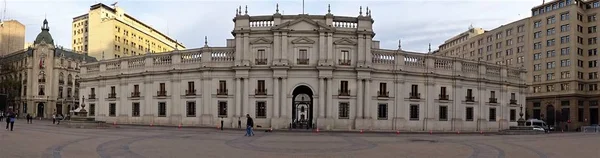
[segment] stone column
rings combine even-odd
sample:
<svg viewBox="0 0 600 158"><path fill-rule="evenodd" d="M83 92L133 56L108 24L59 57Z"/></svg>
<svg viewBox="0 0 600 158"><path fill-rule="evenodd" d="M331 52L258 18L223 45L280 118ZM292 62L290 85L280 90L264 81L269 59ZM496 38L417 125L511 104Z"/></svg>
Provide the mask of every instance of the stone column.
<svg viewBox="0 0 600 158"><path fill-rule="evenodd" d="M274 78L273 81L273 97L274 95L272 106L273 104L273 118L279 118L280 116L279 107L281 106L280 101L279 83L279 79L278 78Z"/></svg>
<svg viewBox="0 0 600 158"><path fill-rule="evenodd" d="M363 84L362 79L357 79L357 100L356 117L358 119L362 119L363 117L363 98L364 100L363 91Z"/></svg>
<svg viewBox="0 0 600 158"><path fill-rule="evenodd" d="M319 113L318 117L320 118L324 118L325 112L324 113L325 107L325 94L324 96L325 90L325 83L324 78L319 78L319 92L318 90L319 98Z"/></svg>
<svg viewBox="0 0 600 158"><path fill-rule="evenodd" d="M242 99L241 92L241 82L240 78L235 78L235 87L236 85L235 92L235 113L234 117L238 118L244 115L241 110Z"/></svg>
<svg viewBox="0 0 600 158"><path fill-rule="evenodd" d="M249 78L243 78L243 87L244 85L243 92L243 110L244 110L243 115L248 114L249 114L249 109L250 103L248 101L249 94L248 96L249 89L248 91L249 83ZM253 117L256 117L252 115L250 115Z"/></svg>
<svg viewBox="0 0 600 158"><path fill-rule="evenodd" d="M283 78L282 80L281 89L281 94L280 98L281 102L281 110L283 114L287 114L282 116L286 118L288 117L291 117L291 112L292 111L288 110L288 97L287 82L287 78Z"/></svg>
<svg viewBox="0 0 600 158"><path fill-rule="evenodd" d="M327 112L326 117L333 118L335 118L333 111L333 107L334 107L332 100L333 93L333 85L332 83L333 79L331 78L329 78L326 83L327 85L327 92L325 96L324 97L326 100L327 108Z"/></svg>
<svg viewBox="0 0 600 158"><path fill-rule="evenodd" d="M370 119L371 117L371 115L370 110L372 106L370 100L371 100L370 89L370 83L371 85L370 79L366 79L368 80L365 80L364 99L364 105L363 103L364 109L364 116L366 119Z"/></svg>

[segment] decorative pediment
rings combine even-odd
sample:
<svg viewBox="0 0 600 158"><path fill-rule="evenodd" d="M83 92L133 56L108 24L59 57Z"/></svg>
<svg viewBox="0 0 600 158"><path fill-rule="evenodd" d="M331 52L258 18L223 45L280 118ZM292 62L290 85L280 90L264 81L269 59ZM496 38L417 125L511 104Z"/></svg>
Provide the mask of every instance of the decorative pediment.
<svg viewBox="0 0 600 158"><path fill-rule="evenodd" d="M291 43L296 44L314 44L315 42L315 41L310 39L306 37L300 37L291 41L293 42Z"/></svg>
<svg viewBox="0 0 600 158"><path fill-rule="evenodd" d="M358 44L354 41L348 38L342 38L340 39L333 42L333 43L337 45L354 45Z"/></svg>
<svg viewBox="0 0 600 158"><path fill-rule="evenodd" d="M269 44L273 43L273 41L269 39L262 37L259 38L250 42L250 44Z"/></svg>
<svg viewBox="0 0 600 158"><path fill-rule="evenodd" d="M311 27L320 29L321 28L325 29L323 30L327 30L331 31L335 30L334 28L327 25L321 22L315 21L305 17L302 17L295 20L286 22L281 24L271 29L275 30L293 27L297 25L299 26L299 27L308 25L312 25Z"/></svg>

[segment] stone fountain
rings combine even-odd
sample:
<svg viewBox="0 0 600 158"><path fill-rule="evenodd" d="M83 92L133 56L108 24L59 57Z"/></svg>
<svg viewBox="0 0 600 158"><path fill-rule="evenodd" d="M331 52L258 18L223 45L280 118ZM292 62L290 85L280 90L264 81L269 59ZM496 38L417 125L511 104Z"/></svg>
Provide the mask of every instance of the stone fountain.
<svg viewBox="0 0 600 158"><path fill-rule="evenodd" d="M85 109L85 99L83 96L81 105L75 105L77 106L75 110L72 110L72 114L71 119L67 122L67 126L70 128L101 128L110 127L105 124L105 122L101 121L97 121L92 117L88 117L88 113Z"/></svg>

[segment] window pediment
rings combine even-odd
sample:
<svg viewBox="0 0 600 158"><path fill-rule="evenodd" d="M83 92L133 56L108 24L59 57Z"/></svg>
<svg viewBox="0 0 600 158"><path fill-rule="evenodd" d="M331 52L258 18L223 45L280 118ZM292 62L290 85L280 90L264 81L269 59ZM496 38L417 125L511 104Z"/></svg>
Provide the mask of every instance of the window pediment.
<svg viewBox="0 0 600 158"><path fill-rule="evenodd" d="M273 43L273 41L269 39L262 37L257 39L256 39L250 42L250 44L269 44Z"/></svg>
<svg viewBox="0 0 600 158"><path fill-rule="evenodd" d="M340 39L333 42L333 43L337 45L356 45L357 43L352 40L348 38L342 38Z"/></svg>
<svg viewBox="0 0 600 158"><path fill-rule="evenodd" d="M310 39L306 37L300 37L298 38L293 40L292 43L295 44L314 44L315 42L315 41Z"/></svg>

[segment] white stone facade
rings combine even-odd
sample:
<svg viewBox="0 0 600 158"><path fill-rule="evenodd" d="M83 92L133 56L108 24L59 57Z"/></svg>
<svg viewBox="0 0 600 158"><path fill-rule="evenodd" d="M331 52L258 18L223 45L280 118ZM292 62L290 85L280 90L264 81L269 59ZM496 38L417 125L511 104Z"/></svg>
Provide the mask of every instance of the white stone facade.
<svg viewBox="0 0 600 158"><path fill-rule="evenodd" d="M378 130L490 130L504 129L516 124L521 107L525 102L525 88L522 70L479 62L397 50L379 49L379 41L373 41L372 20L369 14L356 17L344 17L328 15L281 15L277 13L271 16L250 16L239 13L235 18L234 39L227 40L227 47L209 47L129 57L82 64L80 98L85 98L85 107L96 120L126 124L202 126L219 126L222 119L225 127L237 127L239 118L249 114L254 118L256 125L278 129L290 127L303 114L313 127L328 130L374 129ZM471 89L473 101L466 101L467 89ZM490 109L496 109L495 120L490 117ZM448 97L440 95L443 86ZM515 111L515 118L511 121L511 110ZM496 98L498 103L490 103L490 98ZM226 111L219 106L226 102ZM467 114L467 108L472 109L472 114ZM246 119L242 117L241 124L245 125ZM299 110L306 105L305 112ZM194 107L194 114L189 107ZM264 82L264 90L260 85Z"/></svg>

